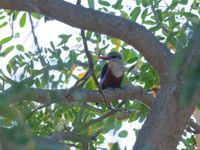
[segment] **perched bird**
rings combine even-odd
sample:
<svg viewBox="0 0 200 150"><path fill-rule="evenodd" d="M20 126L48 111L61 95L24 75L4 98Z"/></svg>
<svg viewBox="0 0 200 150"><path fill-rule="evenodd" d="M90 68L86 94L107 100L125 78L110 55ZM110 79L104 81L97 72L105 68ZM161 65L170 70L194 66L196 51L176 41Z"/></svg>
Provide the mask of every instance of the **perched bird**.
<svg viewBox="0 0 200 150"><path fill-rule="evenodd" d="M101 75L101 80L100 84L102 88L102 89L111 88L117 88L121 86L122 80L124 76L124 70L125 72L124 65L124 61L122 56L119 52L113 51L109 53L107 53L109 54L105 57L98 56L99 59L108 60L108 63L105 64L102 70Z"/></svg>

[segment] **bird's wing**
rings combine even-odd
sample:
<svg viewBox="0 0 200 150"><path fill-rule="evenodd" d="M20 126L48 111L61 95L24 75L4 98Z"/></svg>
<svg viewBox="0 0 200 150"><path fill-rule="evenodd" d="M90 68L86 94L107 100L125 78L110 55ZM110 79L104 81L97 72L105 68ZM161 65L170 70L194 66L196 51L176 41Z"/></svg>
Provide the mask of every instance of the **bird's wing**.
<svg viewBox="0 0 200 150"><path fill-rule="evenodd" d="M107 73L108 64L105 64L102 70L101 75L101 80L100 85L103 86L104 81L106 77Z"/></svg>

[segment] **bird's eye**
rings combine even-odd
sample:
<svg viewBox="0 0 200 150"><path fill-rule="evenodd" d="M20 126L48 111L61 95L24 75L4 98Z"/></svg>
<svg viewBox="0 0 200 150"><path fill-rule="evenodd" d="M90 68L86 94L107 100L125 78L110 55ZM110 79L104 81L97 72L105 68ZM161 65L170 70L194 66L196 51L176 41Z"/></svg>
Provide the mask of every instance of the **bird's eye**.
<svg viewBox="0 0 200 150"><path fill-rule="evenodd" d="M112 56L111 58L116 58L116 56Z"/></svg>

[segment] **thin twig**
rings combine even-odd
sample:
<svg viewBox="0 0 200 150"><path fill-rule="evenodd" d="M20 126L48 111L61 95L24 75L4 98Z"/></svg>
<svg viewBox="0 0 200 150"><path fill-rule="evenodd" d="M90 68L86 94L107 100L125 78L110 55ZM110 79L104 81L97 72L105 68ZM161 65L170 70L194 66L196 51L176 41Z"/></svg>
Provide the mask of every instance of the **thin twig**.
<svg viewBox="0 0 200 150"><path fill-rule="evenodd" d="M75 90L82 87L87 81L91 75L91 70L88 70L84 76L84 77L80 79L77 81L76 82L74 86L68 90L67 94L66 94L65 98L68 99ZM78 83L82 82L81 83L81 84Z"/></svg>
<svg viewBox="0 0 200 150"><path fill-rule="evenodd" d="M88 80L92 73L92 69L91 71L90 66L91 68L90 63L89 61L89 69L86 73L83 78L82 78L77 81L76 81L75 85L71 88L65 97L66 97L66 99L71 96L71 93L74 93L72 92L79 88L83 86L84 86L84 85ZM80 6L81 2L81 0L77 0L77 1L76 5L79 6ZM81 85L80 83L81 81Z"/></svg>
<svg viewBox="0 0 200 150"><path fill-rule="evenodd" d="M100 86L96 76L94 72L94 65L92 57L90 54L87 44L87 41L85 35L84 30L81 30L81 34L83 41L84 48L86 55L88 59L89 66L89 70L91 70L93 79L94 79L95 83L96 84L98 88L100 93L103 97L105 105L110 109L113 109L109 103L107 102L103 93L102 87Z"/></svg>
<svg viewBox="0 0 200 150"><path fill-rule="evenodd" d="M75 129L77 125L78 127L80 123L81 124L82 117L85 109L87 105L86 106L86 102L83 102L82 106L81 104L81 108L79 112L79 113L74 122L74 125Z"/></svg>
<svg viewBox="0 0 200 150"><path fill-rule="evenodd" d="M39 54L39 56L38 57L42 65L42 66L46 66L46 64L43 58L42 57L41 53L41 49L38 42L37 36L36 36L34 28L35 28L33 24L33 21L30 12L29 14L29 18L31 25L32 34L34 39L34 42L37 48L37 50Z"/></svg>
<svg viewBox="0 0 200 150"><path fill-rule="evenodd" d="M96 141L98 139L96 139L99 134L103 132L103 128L100 128L99 130L92 135L91 134L90 138L92 141Z"/></svg>
<svg viewBox="0 0 200 150"><path fill-rule="evenodd" d="M196 130L196 134L200 133L200 126L191 119L190 118L188 125L189 125L194 129Z"/></svg>
<svg viewBox="0 0 200 150"><path fill-rule="evenodd" d="M84 129L97 122L99 122L105 119L106 118L107 118L116 112L119 111L120 107L127 102L125 101L127 100L124 100L120 103L113 109L102 116L98 118L91 120L87 123L82 126L79 127L81 128L74 129L74 132L78 132Z"/></svg>
<svg viewBox="0 0 200 150"><path fill-rule="evenodd" d="M28 114L25 118L25 120L29 119L36 111L45 107L51 106L49 105L51 104L46 104L44 105L43 105L39 107L36 108Z"/></svg>
<svg viewBox="0 0 200 150"><path fill-rule="evenodd" d="M151 8L154 15L155 19L157 23L157 24L161 25L163 30L168 34L172 36L174 35L173 32L169 31L168 29L164 27L162 22L160 20L157 13L153 4L153 2L151 2Z"/></svg>
<svg viewBox="0 0 200 150"><path fill-rule="evenodd" d="M7 83L13 84L17 84L17 81L15 81L6 76L2 71L2 73L3 77L1 77L5 79L3 80L6 81L7 79Z"/></svg>
<svg viewBox="0 0 200 150"><path fill-rule="evenodd" d="M186 127L186 131L187 131L194 134L198 134L199 133L195 130L190 129L192 128Z"/></svg>
<svg viewBox="0 0 200 150"><path fill-rule="evenodd" d="M11 21L11 31L12 29L11 37L14 37L14 21L15 15L15 11L10 11L13 13Z"/></svg>
<svg viewBox="0 0 200 150"><path fill-rule="evenodd" d="M175 37L173 32L168 30L168 29L164 27L162 22L161 22L155 9L155 5L154 7L153 2L151 2L151 9L155 18L156 22L157 22L157 24L161 25L161 26L163 30L164 31L169 35L174 37L175 41L176 41L177 47L181 47L180 46L177 39Z"/></svg>

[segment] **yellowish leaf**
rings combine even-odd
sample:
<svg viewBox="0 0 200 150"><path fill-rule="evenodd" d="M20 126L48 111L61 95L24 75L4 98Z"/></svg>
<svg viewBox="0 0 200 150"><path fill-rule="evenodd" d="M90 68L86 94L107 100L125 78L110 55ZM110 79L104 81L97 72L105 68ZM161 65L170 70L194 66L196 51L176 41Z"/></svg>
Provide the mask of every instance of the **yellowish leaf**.
<svg viewBox="0 0 200 150"><path fill-rule="evenodd" d="M140 62L135 65L138 66L142 66L143 64L143 62L141 60Z"/></svg>
<svg viewBox="0 0 200 150"><path fill-rule="evenodd" d="M78 74L78 78L80 79L84 77L85 73L85 72Z"/></svg>
<svg viewBox="0 0 200 150"><path fill-rule="evenodd" d="M156 92L152 90L151 93L153 96L156 96Z"/></svg>
<svg viewBox="0 0 200 150"><path fill-rule="evenodd" d="M160 89L160 84L157 84L153 85L153 88L157 88Z"/></svg>
<svg viewBox="0 0 200 150"><path fill-rule="evenodd" d="M120 40L119 40L117 40L115 46L116 44L116 50L117 52L120 46L121 42Z"/></svg>
<svg viewBox="0 0 200 150"><path fill-rule="evenodd" d="M91 135L92 128L91 124L88 129L88 135Z"/></svg>
<svg viewBox="0 0 200 150"><path fill-rule="evenodd" d="M68 76L73 72L76 67L75 63L74 65L73 63L68 74Z"/></svg>
<svg viewBox="0 0 200 150"><path fill-rule="evenodd" d="M33 75L33 70L31 70L29 71L30 75Z"/></svg>
<svg viewBox="0 0 200 150"><path fill-rule="evenodd" d="M176 49L169 41L168 46L170 47L172 51L176 52Z"/></svg>
<svg viewBox="0 0 200 150"><path fill-rule="evenodd" d="M176 48L172 47L171 46L172 51L176 52Z"/></svg>
<svg viewBox="0 0 200 150"><path fill-rule="evenodd" d="M112 149L113 145L113 143L108 143L109 148Z"/></svg>

